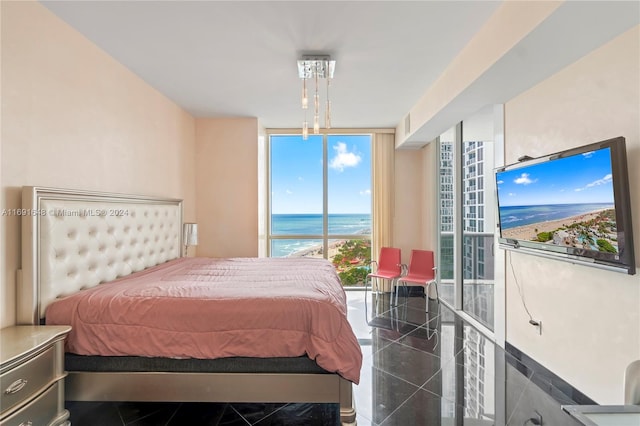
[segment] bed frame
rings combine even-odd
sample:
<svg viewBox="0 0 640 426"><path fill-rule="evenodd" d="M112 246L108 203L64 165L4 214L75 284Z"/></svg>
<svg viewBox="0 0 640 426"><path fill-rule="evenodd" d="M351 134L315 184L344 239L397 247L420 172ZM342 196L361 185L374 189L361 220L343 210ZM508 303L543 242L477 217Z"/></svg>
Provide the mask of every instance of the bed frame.
<svg viewBox="0 0 640 426"><path fill-rule="evenodd" d="M41 324L47 304L58 298L181 256L182 200L29 186L22 189L22 269L18 287L17 323L22 324ZM69 371L65 381L65 399L72 401L242 402L272 403L339 403L342 425L356 425L356 418L351 382L334 373L303 373L282 371L277 373L181 372L152 371L136 372L103 372ZM251 359L258 364L261 359Z"/></svg>

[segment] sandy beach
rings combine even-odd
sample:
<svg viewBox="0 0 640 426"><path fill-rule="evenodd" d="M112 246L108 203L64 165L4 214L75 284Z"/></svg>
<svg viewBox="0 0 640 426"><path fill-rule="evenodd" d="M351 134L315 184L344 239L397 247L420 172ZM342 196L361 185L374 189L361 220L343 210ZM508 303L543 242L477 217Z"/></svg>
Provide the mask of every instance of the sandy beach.
<svg viewBox="0 0 640 426"><path fill-rule="evenodd" d="M323 258L323 247L322 243L321 243L305 249L299 250L288 255L287 257L314 257ZM340 249L349 239L331 240L328 246L328 259L332 259L338 253ZM363 229L353 235L371 235L371 229Z"/></svg>
<svg viewBox="0 0 640 426"><path fill-rule="evenodd" d="M533 240L537 238L537 234L541 232L549 232L557 230L559 228L568 226L575 223L584 222L594 219L603 211L608 210L608 209L601 210L556 220L548 221L517 227L507 229L502 232L504 238L512 238L522 240Z"/></svg>
<svg viewBox="0 0 640 426"><path fill-rule="evenodd" d="M309 248L297 251L289 255L288 257L316 257L321 258L323 257L322 248L322 244L318 244ZM335 241L329 244L328 248L329 252L328 254L328 258L331 259L337 254L340 248L347 240L338 240L340 241Z"/></svg>

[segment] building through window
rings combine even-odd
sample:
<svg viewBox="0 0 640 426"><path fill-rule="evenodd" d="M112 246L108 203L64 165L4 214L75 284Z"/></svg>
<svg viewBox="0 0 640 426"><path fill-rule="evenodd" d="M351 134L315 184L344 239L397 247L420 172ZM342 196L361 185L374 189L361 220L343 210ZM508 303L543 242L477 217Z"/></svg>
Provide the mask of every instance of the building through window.
<svg viewBox="0 0 640 426"><path fill-rule="evenodd" d="M442 289L442 299L453 307L463 310L491 330L494 326L494 237L496 226L495 214L496 210L493 184L494 154L493 107L483 110L444 133L439 137L439 185L440 285Z"/></svg>

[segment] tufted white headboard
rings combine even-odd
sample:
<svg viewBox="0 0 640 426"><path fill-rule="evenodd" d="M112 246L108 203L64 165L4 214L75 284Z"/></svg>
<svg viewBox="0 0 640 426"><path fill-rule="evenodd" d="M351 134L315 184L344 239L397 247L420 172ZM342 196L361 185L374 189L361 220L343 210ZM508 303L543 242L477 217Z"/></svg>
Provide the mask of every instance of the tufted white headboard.
<svg viewBox="0 0 640 426"><path fill-rule="evenodd" d="M22 202L22 278L18 285L18 324L38 324L43 317L47 306L55 299L179 257L181 252L182 200L38 187L23 187Z"/></svg>

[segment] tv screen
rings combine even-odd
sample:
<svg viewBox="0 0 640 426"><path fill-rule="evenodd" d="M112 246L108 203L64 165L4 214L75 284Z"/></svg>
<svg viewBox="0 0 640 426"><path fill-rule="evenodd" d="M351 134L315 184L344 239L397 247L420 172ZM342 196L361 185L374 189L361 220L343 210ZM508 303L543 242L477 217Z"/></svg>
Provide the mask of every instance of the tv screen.
<svg viewBox="0 0 640 426"><path fill-rule="evenodd" d="M528 158L518 163L496 169L495 174L499 212L499 240L503 248L518 249L536 254L559 257L568 260L635 274L635 266L625 142L624 137L620 137L533 159Z"/></svg>

